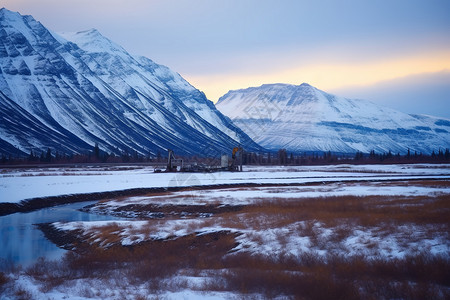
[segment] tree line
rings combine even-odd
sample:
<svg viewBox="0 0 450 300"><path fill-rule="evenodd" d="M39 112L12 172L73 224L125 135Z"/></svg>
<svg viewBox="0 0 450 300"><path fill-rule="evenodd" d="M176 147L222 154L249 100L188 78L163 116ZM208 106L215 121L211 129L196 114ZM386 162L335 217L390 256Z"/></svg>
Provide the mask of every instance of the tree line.
<svg viewBox="0 0 450 300"><path fill-rule="evenodd" d="M289 152L285 149L281 149L274 153L244 153L243 158L243 164L248 165L310 165L333 164L373 164L406 163L435 163L450 162L450 152L448 148L444 150L440 148L436 151L432 151L430 155L416 152L412 153L408 148L406 154L402 155L400 153L394 154L390 151L381 153L377 153L373 150L369 153L364 153L358 150L355 154L343 153L334 153L330 151L324 152L309 152L297 153Z"/></svg>
<svg viewBox="0 0 450 300"><path fill-rule="evenodd" d="M289 152L285 149L281 149L276 152L244 152L242 157L244 165L310 165L333 164L373 164L406 163L435 163L450 162L450 152L448 148L444 149L440 148L429 154L425 154L411 151L408 148L406 154L402 155L399 153L395 154L390 151L382 153L377 153L373 150L368 153L358 151L354 154L334 153L330 151L324 152L305 152L299 153ZM148 153L146 156L133 150L114 151L119 154L109 153L100 149L97 143L90 152L79 154L66 154L48 148L39 152L35 150L31 150L28 156L20 155L16 156L1 154L0 159L0 164L55 164L88 163L164 163L167 159L167 153L162 153L158 150L156 154ZM215 157L187 156L178 156L188 163L220 164L220 154Z"/></svg>

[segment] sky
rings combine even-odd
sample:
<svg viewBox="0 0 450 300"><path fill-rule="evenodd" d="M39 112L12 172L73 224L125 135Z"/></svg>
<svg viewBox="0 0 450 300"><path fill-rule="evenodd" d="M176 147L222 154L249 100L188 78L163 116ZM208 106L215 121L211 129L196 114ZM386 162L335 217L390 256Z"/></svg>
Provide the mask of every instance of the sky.
<svg viewBox="0 0 450 300"><path fill-rule="evenodd" d="M214 102L227 91L270 83L310 84L324 91L351 98L363 98L407 113L426 114L450 118L450 0L320 0L302 1L279 0L275 1L257 0L177 0L0 0L0 6L24 14L29 14L55 32L74 32L95 28L108 38L121 45L132 54L143 55L179 73Z"/></svg>

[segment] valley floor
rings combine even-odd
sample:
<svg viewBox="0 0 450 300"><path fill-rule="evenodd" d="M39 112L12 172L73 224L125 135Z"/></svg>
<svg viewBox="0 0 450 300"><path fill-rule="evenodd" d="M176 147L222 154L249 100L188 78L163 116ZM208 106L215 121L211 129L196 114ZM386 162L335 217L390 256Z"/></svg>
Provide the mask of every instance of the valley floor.
<svg viewBox="0 0 450 300"><path fill-rule="evenodd" d="M450 220L450 165L422 165L360 166L340 165L313 167L252 167L241 173L218 173L152 174L148 168L77 170L52 169L38 170L9 170L2 173L2 189L10 193L21 185L34 186L39 182L45 186L36 192L41 196L57 196L62 189L48 190L52 184L68 187L68 193L101 192L108 186L120 189L140 187L154 187L185 186L183 190L106 198L82 209L89 212L122 217L120 221L74 222L58 222L40 225L47 237L61 247L72 250L60 261L41 260L26 269L15 268L5 263L0 274L0 299L12 299L17 297L47 299L106 299L143 299L162 298L205 299L262 298L328 299L445 299L450 297ZM213 184L239 184L237 185L203 189L190 187ZM33 197L24 192L14 198L16 202ZM249 186L249 182L262 184Z"/></svg>
<svg viewBox="0 0 450 300"><path fill-rule="evenodd" d="M184 173L154 173L154 168L150 166L122 165L53 167L7 168L0 169L0 203L19 203L29 199L75 194L81 194L161 187L165 188L204 185L237 184L307 184L311 183L386 180L441 178L450 178L450 164L400 164L398 165L337 165L315 166L288 166L284 167L270 166L244 166L244 172Z"/></svg>

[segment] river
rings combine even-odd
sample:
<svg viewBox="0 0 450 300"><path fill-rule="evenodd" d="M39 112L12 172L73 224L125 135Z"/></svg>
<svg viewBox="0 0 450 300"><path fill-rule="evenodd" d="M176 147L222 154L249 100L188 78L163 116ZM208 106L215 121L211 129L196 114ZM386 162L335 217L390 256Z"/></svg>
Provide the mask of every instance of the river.
<svg viewBox="0 0 450 300"><path fill-rule="evenodd" d="M67 251L58 247L54 244L46 239L43 233L33 224L63 221L90 221L117 220L118 218L112 216L91 214L77 210L89 204L95 203L95 200L90 202L83 202L52 207L26 213L16 213L0 217L0 259L5 259L21 265L25 267L30 265L36 261L39 257L44 257L50 259L58 259Z"/></svg>

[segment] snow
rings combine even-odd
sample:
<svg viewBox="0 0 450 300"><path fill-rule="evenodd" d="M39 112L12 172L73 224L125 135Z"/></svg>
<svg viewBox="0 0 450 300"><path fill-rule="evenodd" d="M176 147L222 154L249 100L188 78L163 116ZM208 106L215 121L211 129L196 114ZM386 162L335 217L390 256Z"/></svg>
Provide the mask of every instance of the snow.
<svg viewBox="0 0 450 300"><path fill-rule="evenodd" d="M154 173L151 166L135 167L131 170L91 169L92 170L58 168L38 170L11 169L3 171L0 175L0 202L10 202L17 203L27 199L52 196L123 190L137 188L169 187L203 185L234 184L256 183L265 184L305 184L310 183L376 180L374 181L419 179L434 178L450 178L450 165L432 165L423 164L419 165L370 165L360 166L343 165L308 167L250 167L245 172L189 173ZM421 192L421 189L404 189L391 187L383 190L388 194ZM348 187L333 191L336 195L345 194ZM352 188L354 194L358 189L358 185ZM360 192L370 193L369 189ZM306 188L296 187L299 191Z"/></svg>
<svg viewBox="0 0 450 300"><path fill-rule="evenodd" d="M153 204L161 207L167 205L215 205L219 207L256 204L269 201L302 201L302 199L340 196L397 196L406 197L450 195L450 191L447 187L436 184L423 185L414 181L399 181L392 184L391 179L409 179L450 178L450 165L442 165L421 164L419 165L346 165L303 167L250 167L249 171L240 173L184 174L147 174L155 176L153 184L157 182L163 186L185 186L191 184L199 185L207 183L252 182L293 183L297 182L318 184L293 186L235 187L218 188L211 190L197 190L161 193L153 196L137 196L98 202L92 210L104 213L110 213L124 206ZM225 230L231 232L239 233L237 240L239 244L235 250L263 254L269 256L285 253L296 256L306 252L311 252L324 256L331 252L352 255L364 254L368 257L376 257L382 255L388 257L401 257L418 249L426 250L435 254L446 254L450 248L447 236L427 236L427 226L411 225L398 227L395 233L385 232L386 229L375 227L355 227L344 241L338 243L329 241L339 228L328 228L319 222L307 223L303 221L295 222L283 227L272 228L262 225L268 220L261 220L257 222L261 228L252 228L252 223L244 218L237 227L231 226L220 216L199 218L162 219L113 221L54 223L56 227L62 230L82 229L86 233L93 234L101 232L102 227L113 225L117 227L117 234L122 245L129 245L147 240L162 239L184 236L192 233L201 234ZM125 173L130 173L125 177L133 182L133 176L141 177L147 173L147 168L125 171L117 171L122 178ZM313 241L302 233L309 225L318 237L319 243ZM94 178L113 175L97 175L98 170L91 170L92 175L80 175ZM52 176L28 176L24 178L47 178ZM382 184L385 179L389 184ZM416 242L404 241L410 239ZM321 184L325 180L328 184Z"/></svg>
<svg viewBox="0 0 450 300"><path fill-rule="evenodd" d="M377 258L381 257L392 258L403 258L407 255L417 254L418 252L431 253L435 255L447 255L450 251L450 244L446 235L428 238L425 227L412 225L399 227L394 233L387 233L377 228L355 228L351 234L343 241L337 241L332 237L339 228L326 228L319 222L314 223L312 228L316 235L314 243L309 236L304 235L302 230L305 226L305 222L297 222L285 227L260 230L249 229L241 230L241 234L236 239L239 244L234 250L249 252L255 254L261 254L267 257L279 257L283 255L288 255L300 258L307 253L325 257L331 254L349 257L363 255L367 258Z"/></svg>
<svg viewBox="0 0 450 300"><path fill-rule="evenodd" d="M349 153L360 151L367 153L374 150L378 153L388 152L405 154L408 149L426 154L436 151L440 147L445 149L449 147L450 136L448 131L440 126L437 117L413 116L363 100L348 99L329 94L307 84L303 84L298 86L286 84L267 84L259 87L230 91L219 99L216 105L218 109L228 117L255 141L265 148L275 150L284 148L291 152L308 151L327 151ZM442 124L447 124L448 120L442 118Z"/></svg>
<svg viewBox="0 0 450 300"><path fill-rule="evenodd" d="M22 18L22 17L19 13L10 11L4 8L3 8L0 13L5 19L5 23L8 23L10 28L6 28L8 34L12 27L13 28L23 34L23 35L28 39L26 40L35 41L37 37L30 33L29 27L27 25L24 18Z"/></svg>
<svg viewBox="0 0 450 300"><path fill-rule="evenodd" d="M107 52L114 55L120 55L124 57L129 59L131 58L122 47L106 38L99 33L96 29L87 30L78 32L63 32L57 33L63 38L76 44L82 49L88 52L99 53L103 52Z"/></svg>
<svg viewBox="0 0 450 300"><path fill-rule="evenodd" d="M165 205L201 205L216 204L220 202L222 206L229 205L234 206L241 205L256 204L261 201L267 201L267 199L282 199L296 201L300 199L326 197L353 196L415 196L438 195L444 195L449 193L448 188L444 187L431 187L415 186L414 183L404 183L404 186L383 186L378 183L344 183L343 182L316 186L260 187L256 187L244 189L240 188L220 188L212 190L200 190L166 193L166 195L148 196L139 196L131 197L119 200L111 200L105 203L105 205L99 204L105 210L111 211L120 207L136 204L141 205L158 204L162 203Z"/></svg>
<svg viewBox="0 0 450 300"><path fill-rule="evenodd" d="M289 222L280 226L272 224L270 219L263 217L249 218L243 213L238 220L231 220L227 217L220 215L204 218L157 219L141 220L78 222L58 222L53 224L56 228L69 231L81 229L85 236L91 236L90 242L99 244L103 247L108 247L112 244L100 239L103 227L114 226L113 234L119 238L118 242L122 245L131 245L146 241L181 237L191 234L199 235L221 231L225 231L237 234L236 239L238 244L232 251L237 252L243 251L263 255L267 257L279 257L285 255L301 258L305 253L309 253L325 257L330 254L346 256L356 256L363 255L367 258L401 258L419 252L431 253L435 255L447 255L450 250L449 236L445 228L439 228L432 224L406 224L398 226L392 232L391 225L363 226L344 223L329 227L318 221L313 220ZM100 209L107 213L108 209L115 208L132 203L145 206L149 203L154 203L163 206L171 203L161 196L146 198L134 197L119 201L108 201L98 204ZM227 189L230 197L217 196L224 191L209 193L210 201L221 205L242 204L246 201L239 198L243 191ZM255 201L271 201L272 197L271 193L265 194L259 189L251 189L245 192ZM184 205L193 205L202 203L203 199L195 195L190 198L185 198L177 193L167 195L167 198L174 197L181 199ZM297 191L293 191L288 201L301 201L302 197L308 197ZM436 192L432 188L422 190L423 195L434 196ZM348 233L344 239L338 237L341 230ZM450 191L437 188L443 195L450 195ZM329 197L330 193L319 193L314 196ZM383 195L384 191L380 188L380 193L369 193L369 195ZM420 196L420 194L402 194L402 196ZM365 196L362 189L358 189L357 194ZM430 235L430 230L442 233ZM322 189L319 185L310 189ZM407 191L408 187L403 190Z"/></svg>
<svg viewBox="0 0 450 300"><path fill-rule="evenodd" d="M101 229L107 226L113 226L118 228L114 233L120 237L122 245L130 245L139 243L148 240L160 240L172 237L178 237L193 233L193 232L188 231L188 228L195 228L196 226L201 226L203 220L189 219L182 219L180 220L157 220L152 222L146 221L127 220L123 221L92 221L86 222L82 221L76 222L56 222L52 224L58 229L66 231L81 230L89 235L101 232ZM100 244L103 246L109 246L105 244Z"/></svg>
<svg viewBox="0 0 450 300"><path fill-rule="evenodd" d="M416 254L420 252L436 255L447 255L450 250L450 244L448 240L448 236L429 237L426 232L426 227L413 225L403 226L396 227L395 234L386 235L377 228L357 228L353 230L353 234L343 242L344 248L348 256L364 254L368 257L375 257L379 256L391 258L402 258L406 255ZM368 244L377 245L372 248L367 248ZM410 242L415 239L418 242Z"/></svg>
<svg viewBox="0 0 450 300"><path fill-rule="evenodd" d="M178 93L181 92L187 94L180 97L184 105L191 109L195 113L189 112L179 116L182 117L187 117L186 122L191 126L211 137L214 137L214 133L205 129L204 122L205 121L218 128L237 141L241 140L234 129L232 130L224 123L223 118L219 118L220 113L207 105L208 100L200 95L201 94L178 74L164 66L158 65L148 59L136 56L132 57L121 47L103 36L95 29L74 33L61 33L62 36L75 43L82 49L90 53L106 53L120 57L132 67L135 73L127 72L118 79L107 75L101 76L102 80L106 82L113 87L123 95L125 95L127 90L132 88L144 95L150 96L150 99L161 98L160 90L167 90L167 87ZM180 113L180 108L175 101L164 101L163 106L176 114ZM149 102L145 100L138 94L144 106L149 107ZM151 71L145 68L145 66L151 66ZM121 79L124 85L120 87ZM141 67L138 63L145 65ZM202 119L198 120L199 115Z"/></svg>
<svg viewBox="0 0 450 300"><path fill-rule="evenodd" d="M131 55L120 46L103 36L95 29L74 33L57 34L48 30L30 16L25 16L3 9L1 23L9 36L24 36L23 40L16 38L6 39L5 49L15 50L14 55L8 55L0 60L0 67L5 71L0 74L0 90L21 108L40 121L42 126L25 131L28 136L23 136L25 130L13 130L0 123L1 137L26 154L31 150L39 152L49 147L60 153L86 153L97 142L102 150L119 154L126 149L144 155L155 154L164 149L172 149L181 154L201 155L205 145L211 145L216 152L224 151L237 143L243 144L249 149L255 150L260 148L222 115L206 97L175 72L146 58ZM21 74L16 68L26 64L32 74ZM25 123L24 117L16 113L14 122ZM50 141L44 140L44 136L52 137ZM31 54L24 51L29 47ZM55 137L55 133L63 134ZM3 112L2 117L8 116Z"/></svg>
<svg viewBox="0 0 450 300"><path fill-rule="evenodd" d="M16 288L26 292L30 299L46 299L59 300L72 299L77 300L100 299L120 299L129 300L136 299L138 296L143 299L152 299L154 298L161 299L208 300L231 299L236 299L241 298L237 294L229 292L201 291L196 290L195 284L205 279L200 278L181 276L172 279L175 280L182 280L193 286L192 289L176 291L154 291L154 295L150 292L148 286L133 287L127 287L124 282L107 282L93 278L87 279L73 280L69 283L46 292L34 279L29 276L24 274L15 278L14 277ZM17 299L15 294L11 293L11 295L6 294L0 295L0 299L5 300L10 300ZM260 295L254 295L253 299L261 299Z"/></svg>
<svg viewBox="0 0 450 300"><path fill-rule="evenodd" d="M389 179L405 179L450 178L450 165L417 164L413 165L349 165L298 167L248 167L246 172L234 173L153 174L150 167L124 167L115 169L100 167L83 168L17 169L2 170L0 180L1 189L25 180L29 186L35 180L50 189L57 178L63 180L55 182L73 191L84 192L86 188L96 189L87 182L92 181L94 185L101 185L103 180L109 181L109 185L97 186L97 190L128 187L151 182L150 186L172 186L228 183L239 182L318 183L309 185L287 186L272 186L244 188L220 188L212 190L202 190L167 192L152 196L139 196L108 200L96 204L107 212L131 204L145 205L149 204L166 205L172 204L195 205L207 204L226 205L245 205L282 199L286 201L301 201L306 198L315 198L346 195L363 196L426 196L431 198L437 195L450 195L448 188L435 184L422 185L415 181L399 181L392 184ZM433 224L401 224L392 231L389 224L367 226L339 223L333 227L316 220L295 220L279 225L272 224L271 220L257 215L250 219L243 213L237 212L238 219L233 221L220 214L205 218L185 217L141 220L137 219L106 221L94 221L56 222L52 225L63 231L82 231L88 242L107 248L115 243L127 246L151 240L174 239L192 234L200 235L222 231L235 232L237 245L228 255L234 255L241 252L265 256L269 258L286 257L300 258L306 254L326 258L330 255L338 255L346 257L363 256L367 259L393 259L423 253L446 256L450 253L450 240L446 227ZM77 279L44 293L39 283L23 272L14 282L15 286L26 290L32 298L47 299L83 299L146 296L152 296L147 286L133 286L129 289L125 282L120 285L94 279ZM241 298L240 294L231 292L201 291L207 281L216 277L208 272L194 276L186 276L181 273L168 277L169 282L186 282L182 290L164 290L156 292L154 296L170 299L220 299ZM102 229L113 228L107 232L118 237L109 240L102 238ZM347 232L343 238L338 238L340 230ZM55 195L59 192L52 190L47 193ZM11 179L8 184L4 185L6 179ZM261 299L261 294L253 297ZM0 299L10 299L3 295Z"/></svg>

